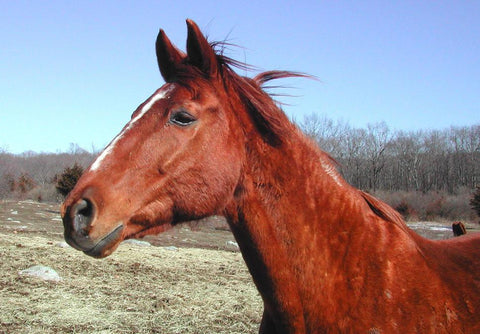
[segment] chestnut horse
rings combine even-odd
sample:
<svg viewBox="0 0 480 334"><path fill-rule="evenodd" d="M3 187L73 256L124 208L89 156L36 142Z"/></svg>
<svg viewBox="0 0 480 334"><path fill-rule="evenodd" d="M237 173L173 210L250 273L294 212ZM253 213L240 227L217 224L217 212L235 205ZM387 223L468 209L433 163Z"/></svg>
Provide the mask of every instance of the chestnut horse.
<svg viewBox="0 0 480 334"><path fill-rule="evenodd" d="M264 310L260 333L480 333L480 236L472 235L441 241L426 240L408 229L398 213L382 202L346 183L336 170L335 163L295 126L261 87L268 80L301 74L276 71L259 74L254 79L238 76L231 67L239 63L215 52L195 23L188 20L187 53L175 48L161 29L156 42L158 65L166 84L139 106L123 129L85 172L62 206L65 239L73 247L91 256L100 258L110 255L122 240L161 232L176 224L213 215L225 216L238 243L245 261L264 302Z"/></svg>

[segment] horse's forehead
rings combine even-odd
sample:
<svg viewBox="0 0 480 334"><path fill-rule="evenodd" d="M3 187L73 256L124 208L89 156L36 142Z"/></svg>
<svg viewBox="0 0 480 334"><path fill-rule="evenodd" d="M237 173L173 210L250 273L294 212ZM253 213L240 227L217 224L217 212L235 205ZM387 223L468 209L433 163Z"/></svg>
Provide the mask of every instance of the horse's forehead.
<svg viewBox="0 0 480 334"><path fill-rule="evenodd" d="M166 100L171 98L172 93L176 87L176 85L172 83L167 83L160 88L143 103L139 108L135 116L132 120L141 118L145 113L152 109L152 108L155 104L157 102L161 100Z"/></svg>
<svg viewBox="0 0 480 334"><path fill-rule="evenodd" d="M173 91L177 85L169 83L170 84L166 84L160 88L141 105L134 114L131 119L122 130L110 143L102 152L93 163L90 167L90 170L93 171L98 170L107 156L111 155L118 142L124 137L133 129L135 124L159 101L169 99Z"/></svg>

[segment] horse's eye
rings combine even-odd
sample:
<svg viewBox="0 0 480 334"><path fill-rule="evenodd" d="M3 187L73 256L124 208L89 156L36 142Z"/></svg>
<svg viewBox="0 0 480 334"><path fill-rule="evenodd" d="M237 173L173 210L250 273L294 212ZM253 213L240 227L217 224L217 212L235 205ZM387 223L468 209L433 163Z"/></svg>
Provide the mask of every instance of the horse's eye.
<svg viewBox="0 0 480 334"><path fill-rule="evenodd" d="M181 126L186 126L190 125L196 121L196 118L189 113L185 111L177 111L179 112L174 112L171 116L169 122L176 125Z"/></svg>

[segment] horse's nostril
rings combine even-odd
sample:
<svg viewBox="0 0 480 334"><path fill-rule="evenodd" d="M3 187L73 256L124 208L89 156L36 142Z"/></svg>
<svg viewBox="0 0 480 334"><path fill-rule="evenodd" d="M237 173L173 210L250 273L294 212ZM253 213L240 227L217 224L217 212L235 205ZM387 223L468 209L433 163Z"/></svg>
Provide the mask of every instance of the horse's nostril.
<svg viewBox="0 0 480 334"><path fill-rule="evenodd" d="M90 201L85 199L81 199L76 205L74 210L75 214L75 215L79 214L83 216L91 216L92 212L92 205Z"/></svg>
<svg viewBox="0 0 480 334"><path fill-rule="evenodd" d="M86 235L88 234L89 227L93 219L94 213L94 208L93 204L90 200L86 199L82 199L76 203L72 211L73 224L74 230L75 230Z"/></svg>

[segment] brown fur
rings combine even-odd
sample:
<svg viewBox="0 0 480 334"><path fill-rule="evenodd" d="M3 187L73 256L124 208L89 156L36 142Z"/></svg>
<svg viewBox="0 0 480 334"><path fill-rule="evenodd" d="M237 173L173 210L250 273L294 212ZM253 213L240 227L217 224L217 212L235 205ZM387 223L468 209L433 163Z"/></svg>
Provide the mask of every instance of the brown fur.
<svg viewBox="0 0 480 334"><path fill-rule="evenodd" d="M240 77L231 68L232 61L215 53L194 22L188 21L187 54L183 53L173 46L162 30L157 41L157 54L160 70L167 83L161 92L168 91L168 96L153 104L150 110L121 137L102 161L101 167L87 170L65 202L62 210L66 239L75 247L97 257L108 256L123 239L161 231L174 224L219 213L226 217L239 244L244 258L265 304L265 308L260 333L480 333L480 239L477 234L444 241L428 241L409 230L397 212L379 200L348 185L336 171L332 160L298 130L260 87L267 80L299 74L284 72L268 72L253 79ZM198 120L183 128L170 123L169 117L177 110L187 110ZM74 206L88 199L94 214L79 213Z"/></svg>

